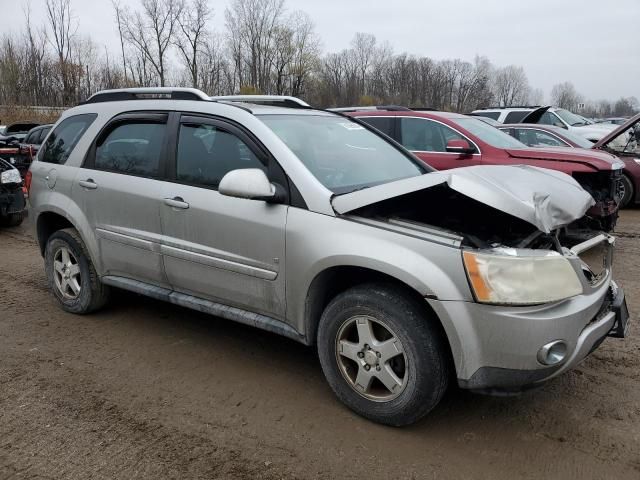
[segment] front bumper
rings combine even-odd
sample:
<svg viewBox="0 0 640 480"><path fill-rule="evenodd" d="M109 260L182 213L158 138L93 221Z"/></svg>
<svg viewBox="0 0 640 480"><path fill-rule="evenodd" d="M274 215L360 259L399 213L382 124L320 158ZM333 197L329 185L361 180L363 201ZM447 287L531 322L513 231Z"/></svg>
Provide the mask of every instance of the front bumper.
<svg viewBox="0 0 640 480"><path fill-rule="evenodd" d="M4 188L0 190L0 215L5 216L14 213L22 212L25 208L26 204L24 194L21 187L19 186L14 189L9 190Z"/></svg>
<svg viewBox="0 0 640 480"><path fill-rule="evenodd" d="M450 342L459 384L463 388L491 393L520 391L540 384L574 367L598 346L607 335L624 337L628 316L623 290L616 285L611 278L611 268L613 238L603 235L575 247L576 251L567 252L567 256L576 268L585 268L578 255L599 244L607 245L606 268L601 277L590 279L584 278L584 294L555 303L528 307L514 307L494 305L485 305L471 302L427 300L443 323ZM552 366L541 364L538 355L542 347L559 340L566 344L566 355L560 364Z"/></svg>

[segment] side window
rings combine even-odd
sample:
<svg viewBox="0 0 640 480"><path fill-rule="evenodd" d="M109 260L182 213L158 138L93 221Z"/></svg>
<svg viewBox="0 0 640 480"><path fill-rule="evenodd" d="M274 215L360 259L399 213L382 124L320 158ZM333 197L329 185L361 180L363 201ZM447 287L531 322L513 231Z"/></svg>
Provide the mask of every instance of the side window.
<svg viewBox="0 0 640 480"><path fill-rule="evenodd" d="M527 129L517 129L517 138L523 143L529 146L536 147L566 147L566 144L557 138L541 130Z"/></svg>
<svg viewBox="0 0 640 480"><path fill-rule="evenodd" d="M446 145L448 141L453 139L468 140L449 127L444 125L427 119L415 118L401 118L401 131L402 143L405 148L414 151L446 152Z"/></svg>
<svg viewBox="0 0 640 480"><path fill-rule="evenodd" d="M507 114L503 123L507 124L520 123L522 119L523 119L530 113L532 112L528 111L512 111Z"/></svg>
<svg viewBox="0 0 640 480"><path fill-rule="evenodd" d="M160 157L167 124L140 121L120 124L108 133L97 146L94 167L98 169L133 175L156 177L160 175Z"/></svg>
<svg viewBox="0 0 640 480"><path fill-rule="evenodd" d="M368 124L390 137L394 138L394 118L388 117L378 117L373 116L369 117L359 117L359 120L363 121Z"/></svg>
<svg viewBox="0 0 640 480"><path fill-rule="evenodd" d="M179 182L216 188L224 175L232 170L248 168L259 168L266 171L266 167L251 150L244 141L235 135L225 130L209 124L182 124L180 128L176 160L176 177Z"/></svg>
<svg viewBox="0 0 640 480"><path fill-rule="evenodd" d="M50 130L50 128L44 128L40 130L40 134L34 143L38 144L42 144Z"/></svg>
<svg viewBox="0 0 640 480"><path fill-rule="evenodd" d="M477 116L481 116L485 117L490 118L497 121L498 120L500 116L500 112L479 112L472 115Z"/></svg>
<svg viewBox="0 0 640 480"><path fill-rule="evenodd" d="M565 127L565 124L553 113L547 111L543 114L541 118L537 123L542 124L556 126Z"/></svg>
<svg viewBox="0 0 640 480"><path fill-rule="evenodd" d="M57 164L61 165L65 163L74 148L84 133L97 117L97 114L83 114L67 118L58 125L49 136L43 147L39 160L43 162Z"/></svg>
<svg viewBox="0 0 640 480"><path fill-rule="evenodd" d="M39 137L41 130L37 130L28 134L24 141L22 142L25 144L32 144L36 143L36 138Z"/></svg>

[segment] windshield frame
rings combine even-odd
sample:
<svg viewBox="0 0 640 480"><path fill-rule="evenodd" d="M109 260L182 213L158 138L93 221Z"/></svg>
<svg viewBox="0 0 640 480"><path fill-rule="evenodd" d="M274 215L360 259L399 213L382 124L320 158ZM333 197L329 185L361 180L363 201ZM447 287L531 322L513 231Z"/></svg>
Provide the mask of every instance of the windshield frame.
<svg viewBox="0 0 640 480"><path fill-rule="evenodd" d="M298 117L302 118L309 117L318 117L333 118L338 117L342 120L346 120L354 123L378 137L409 160L418 170L418 176L437 171L437 170L423 161L408 150L395 140L374 127L359 119L340 112L336 112L322 109L314 109L320 115L301 115L294 111L290 112L277 114L265 113L256 113L255 117L259 119L287 148L309 172L317 182L336 196L343 195L368 188L398 181L411 177L402 177L380 182L373 182L361 184L348 185L340 187L331 187L324 184L309 168L306 164L289 146L267 122L263 121L264 118L277 117Z"/></svg>

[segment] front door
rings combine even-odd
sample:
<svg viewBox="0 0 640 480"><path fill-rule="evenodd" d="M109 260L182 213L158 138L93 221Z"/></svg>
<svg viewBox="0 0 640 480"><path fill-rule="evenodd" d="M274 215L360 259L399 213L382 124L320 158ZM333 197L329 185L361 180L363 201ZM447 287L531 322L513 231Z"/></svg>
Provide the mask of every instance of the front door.
<svg viewBox="0 0 640 480"><path fill-rule="evenodd" d="M481 164L481 156L479 151L471 155L463 155L445 151L448 140L464 140L474 147L474 143L452 128L442 123L430 119L418 117L400 117L400 143L426 163L436 169L443 170Z"/></svg>
<svg viewBox="0 0 640 480"><path fill-rule="evenodd" d="M216 189L222 177L231 170L247 168L262 168L273 181L274 169L279 168L242 130L224 121L196 116L183 116L178 120L176 113L177 143L171 176L173 183L164 185L161 215L163 234L162 250L166 275L174 290L284 320L285 312L285 231L288 205L223 196Z"/></svg>

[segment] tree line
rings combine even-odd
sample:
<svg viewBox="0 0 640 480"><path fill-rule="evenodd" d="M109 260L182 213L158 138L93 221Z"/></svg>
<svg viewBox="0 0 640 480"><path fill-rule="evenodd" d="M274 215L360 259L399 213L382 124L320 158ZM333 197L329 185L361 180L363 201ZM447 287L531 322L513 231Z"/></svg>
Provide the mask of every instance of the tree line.
<svg viewBox="0 0 640 480"><path fill-rule="evenodd" d="M19 34L5 33L0 40L0 104L70 106L103 89L143 86L192 86L213 95L242 94L269 94L298 96L317 106L325 107L351 105L395 104L462 112L492 105L506 106L544 103L543 91L531 87L523 66L494 66L487 57L476 56L473 61L454 59L441 60L395 52L389 43L380 43L373 34L357 32L348 47L339 52L323 53L320 38L311 19L302 11L288 9L285 0L231 0L224 12L213 12L209 0L140 0L135 7L112 0L114 30L120 40L117 52L98 45L82 30L73 10L72 0L46 0L46 21L34 26L29 8L24 9L24 25ZM638 109L637 98L621 99L617 102L585 102L569 82L554 86L550 100L554 105L575 110L584 104L593 116L626 115ZM212 31L209 27L214 14L224 14L225 25L221 31Z"/></svg>

